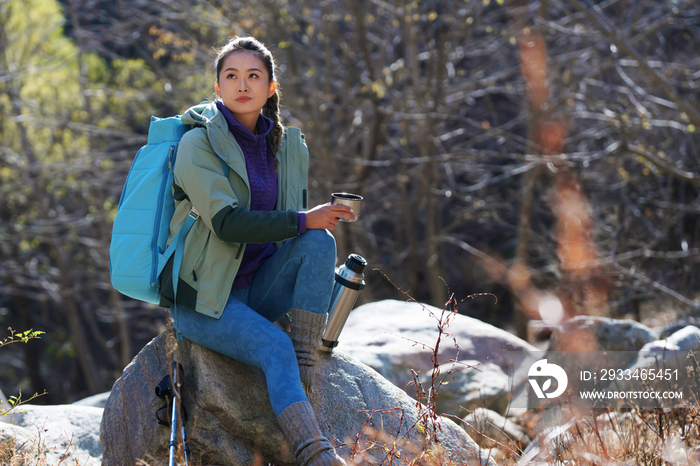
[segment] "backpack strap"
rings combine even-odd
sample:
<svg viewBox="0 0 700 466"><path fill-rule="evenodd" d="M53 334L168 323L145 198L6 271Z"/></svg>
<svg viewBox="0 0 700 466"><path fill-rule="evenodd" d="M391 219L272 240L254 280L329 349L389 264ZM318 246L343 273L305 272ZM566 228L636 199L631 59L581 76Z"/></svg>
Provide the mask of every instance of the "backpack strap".
<svg viewBox="0 0 700 466"><path fill-rule="evenodd" d="M174 258L172 274L173 292L173 306L171 310L174 327L178 329L177 320L178 310L177 295L177 291L179 279L179 273L182 263L184 252L184 242L185 238L200 215L193 206L183 225L169 246L166 252L168 256L175 253ZM182 342L182 334L177 329L177 341ZM173 251L169 250L173 247Z"/></svg>

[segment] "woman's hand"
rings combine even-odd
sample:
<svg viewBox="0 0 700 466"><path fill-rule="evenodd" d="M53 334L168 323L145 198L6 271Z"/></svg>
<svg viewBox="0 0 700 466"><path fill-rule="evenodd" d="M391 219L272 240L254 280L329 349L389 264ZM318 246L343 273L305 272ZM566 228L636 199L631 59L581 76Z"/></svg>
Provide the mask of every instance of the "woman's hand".
<svg viewBox="0 0 700 466"><path fill-rule="evenodd" d="M352 209L350 207L342 205L332 205L329 203L317 206L306 212L306 226L307 230L312 229L324 229L333 230L342 218L349 220L356 220L356 216L352 213Z"/></svg>

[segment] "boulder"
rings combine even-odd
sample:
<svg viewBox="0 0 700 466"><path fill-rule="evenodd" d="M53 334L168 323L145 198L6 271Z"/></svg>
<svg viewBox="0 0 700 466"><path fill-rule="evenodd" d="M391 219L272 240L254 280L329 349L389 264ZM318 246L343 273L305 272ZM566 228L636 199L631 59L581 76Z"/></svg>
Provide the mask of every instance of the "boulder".
<svg viewBox="0 0 700 466"><path fill-rule="evenodd" d="M287 441L283 437L271 408L262 371L184 340L175 350L168 349L169 338L162 334L149 343L125 369L121 378L116 381L106 405L100 432L105 466L131 464L137 459L149 459L149 464L164 464L168 455L169 427L158 425L154 412L164 403L154 394L154 388L168 371L170 350L177 355L184 369L182 394L188 418L185 424L193 461L204 464L235 465L253 464L256 457L275 464L294 463ZM325 434L337 447L338 453L346 459L359 454L366 455L365 462L381 460L393 451L401 454L401 459L394 457L393 465L405 464L415 457L424 439L422 429L414 427L420 414L414 400L371 369L339 351L321 358L311 400ZM471 438L452 421L439 418L441 427L438 437L446 455L453 464L492 464ZM399 440L392 451L393 440L397 435Z"/></svg>
<svg viewBox="0 0 700 466"><path fill-rule="evenodd" d="M675 391L682 390L686 400L690 400L700 389L700 378L694 375L697 370L697 359L688 357L689 352L700 352L700 329L694 326L688 326L668 336L665 340L659 340L648 343L640 350L632 364L627 368L631 374L653 371L655 375L653 380L643 381L639 378L615 381L614 385L615 389L621 391L644 390L650 387L657 391L671 390ZM651 406L678 407L684 405L683 399L651 400L644 403L647 407ZM659 380L656 375L663 375Z"/></svg>
<svg viewBox="0 0 700 466"><path fill-rule="evenodd" d="M654 328L656 332L657 331L659 335L659 339L665 339L674 333L688 326L692 326L700 328L700 317L685 316L676 320Z"/></svg>
<svg viewBox="0 0 700 466"><path fill-rule="evenodd" d="M68 405L45 406L25 404L15 409L7 418L11 418L12 424L0 423L0 438L18 445L25 445L21 451L31 452L32 464L78 464L86 466L99 466L101 462L101 449L98 434L103 410L95 407Z"/></svg>
<svg viewBox="0 0 700 466"><path fill-rule="evenodd" d="M700 329L695 326L689 325L667 336L663 339L650 342L641 348L640 352L654 352L673 351L681 351L685 353L689 351L700 351Z"/></svg>
<svg viewBox="0 0 700 466"><path fill-rule="evenodd" d="M483 363L468 360L455 363L445 363L439 366L440 374L436 379L435 386L439 388L436 400L436 410L440 415L445 413L461 417L476 409L485 407L503 414L508 407L509 399L509 377L498 365L489 362ZM431 373L421 376L421 382L424 389L429 388L431 383Z"/></svg>
<svg viewBox="0 0 700 466"><path fill-rule="evenodd" d="M439 333L437 325L442 310L435 307L418 303L393 300L383 300L358 307L352 311L340 336L338 349L373 368L390 381L413 395L416 390L406 385L413 381L411 369L425 375L433 369L431 348L435 346ZM538 349L512 334L473 318L459 314L452 314L439 344L438 361L443 362L451 360L472 360L494 363L507 373L510 362L518 365L527 354ZM522 352L522 356L518 354L512 351Z"/></svg>
<svg viewBox="0 0 700 466"><path fill-rule="evenodd" d="M679 349L677 350L686 352L691 351L700 351L700 327L689 325L667 337L667 343L675 346Z"/></svg>
<svg viewBox="0 0 700 466"><path fill-rule="evenodd" d="M506 449L513 453L521 451L529 444L530 438L527 433L527 429L491 410L483 408L478 408L463 419L463 425L468 434L481 446L487 448L493 448Z"/></svg>
<svg viewBox="0 0 700 466"><path fill-rule="evenodd" d="M552 335L549 351L610 351L629 352L626 356L629 360L623 361L625 366L633 362L635 356L633 352L637 352L646 344L657 339L657 333L651 329L633 320L619 320L597 316L578 316L564 322L557 327Z"/></svg>

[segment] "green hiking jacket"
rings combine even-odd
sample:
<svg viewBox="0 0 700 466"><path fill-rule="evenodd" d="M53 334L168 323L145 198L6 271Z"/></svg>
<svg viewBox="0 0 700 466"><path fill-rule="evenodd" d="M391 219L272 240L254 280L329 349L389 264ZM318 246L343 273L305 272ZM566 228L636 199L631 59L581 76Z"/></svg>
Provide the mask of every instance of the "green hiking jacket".
<svg viewBox="0 0 700 466"><path fill-rule="evenodd" d="M249 211L251 192L243 153L230 131L225 118L214 103L204 103L186 110L181 122L197 126L185 134L179 144L174 170L173 189L176 207L170 226L169 242L173 240L193 206L200 215L186 238L178 285L177 304L217 319L221 317L244 253L246 243L276 242L279 249L285 240L298 236L298 211L307 211L309 154L302 132L297 128L287 126L276 155L279 161L277 203L273 212L253 212ZM168 307L173 306L172 257L161 274L161 306ZM222 161L230 167L227 177L224 171Z"/></svg>

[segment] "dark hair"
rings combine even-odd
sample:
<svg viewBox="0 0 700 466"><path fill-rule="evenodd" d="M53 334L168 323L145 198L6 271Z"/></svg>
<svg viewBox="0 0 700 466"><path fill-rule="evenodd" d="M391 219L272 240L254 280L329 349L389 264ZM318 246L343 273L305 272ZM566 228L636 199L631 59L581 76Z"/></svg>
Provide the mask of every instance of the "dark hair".
<svg viewBox="0 0 700 466"><path fill-rule="evenodd" d="M215 62L216 68L216 77L218 83L219 77L224 62L228 56L236 52L245 51L253 52L264 64L269 74L271 82L276 81L275 72L275 64L274 59L269 49L256 39L252 37L234 37L225 44L219 51ZM262 109L262 114L267 117L273 120L274 125L271 134L271 143L272 153L275 155L279 147L284 129L281 123L279 105L280 97L279 84L273 96L269 97Z"/></svg>

